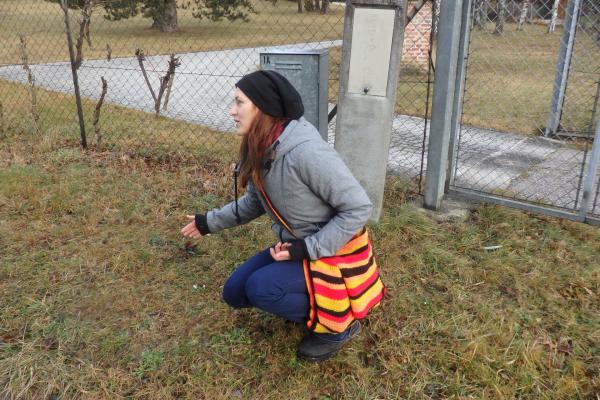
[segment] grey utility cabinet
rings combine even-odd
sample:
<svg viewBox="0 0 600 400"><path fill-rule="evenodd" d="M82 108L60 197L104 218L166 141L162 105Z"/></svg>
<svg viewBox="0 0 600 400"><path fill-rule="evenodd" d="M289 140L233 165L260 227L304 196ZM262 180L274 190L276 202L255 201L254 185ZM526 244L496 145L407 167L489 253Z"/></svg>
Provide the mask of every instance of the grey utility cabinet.
<svg viewBox="0 0 600 400"><path fill-rule="evenodd" d="M327 49L310 50L298 49L267 51L260 53L260 67L264 70L274 70L287 78L298 91L302 98L305 110L304 117L318 129L323 139L327 141L328 135L328 61L329 55Z"/></svg>

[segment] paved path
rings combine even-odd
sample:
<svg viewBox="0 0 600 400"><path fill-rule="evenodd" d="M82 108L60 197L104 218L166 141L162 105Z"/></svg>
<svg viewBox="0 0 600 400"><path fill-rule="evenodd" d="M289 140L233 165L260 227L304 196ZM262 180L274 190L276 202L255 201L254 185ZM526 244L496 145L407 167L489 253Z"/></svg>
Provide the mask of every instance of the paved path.
<svg viewBox="0 0 600 400"><path fill-rule="evenodd" d="M173 118L199 123L219 131L233 131L234 126L227 112L231 104L234 85L242 76L259 68L259 52L276 49L299 48L313 49L341 46L341 40L270 47L248 48L178 54L182 65L177 69L167 110L160 113ZM99 99L101 92L101 76L105 77L109 86L106 98L106 102L154 113L154 104L136 57L105 60L85 60L78 72L81 95L93 99ZM65 62L38 64L31 66L37 85L48 89L71 94L73 87L70 64ZM164 75L168 64L169 56L147 56L144 65L156 93L159 86L159 78ZM0 68L0 78L25 83L26 75L21 66L16 65Z"/></svg>
<svg viewBox="0 0 600 400"><path fill-rule="evenodd" d="M568 208L574 207L576 198L581 195L577 190L584 153L567 144L546 139L463 126L459 150L459 158L455 184L460 187L486 192L515 193L517 198ZM205 125L216 130L233 132L233 123L227 114L235 82L242 76L258 67L260 51L274 50L273 46L180 54L181 64L177 71L167 112L161 111L163 115ZM154 112L153 102L136 59L132 57L107 60L85 60L79 71L81 94L96 100L100 94L100 77L104 76L109 84L106 102L149 112ZM393 132L389 160L389 172L411 177L418 176L421 165L424 119L398 115L393 122ZM38 85L51 90L73 93L70 64L62 62L31 66ZM152 83L157 87L159 78L167 67L168 56L150 56L145 63ZM0 78L23 83L27 80L23 69L19 66L0 67ZM341 40L278 46L278 49L303 47L309 49L341 46ZM600 204L596 204L595 214L600 214ZM334 130L335 119L330 126L330 135Z"/></svg>

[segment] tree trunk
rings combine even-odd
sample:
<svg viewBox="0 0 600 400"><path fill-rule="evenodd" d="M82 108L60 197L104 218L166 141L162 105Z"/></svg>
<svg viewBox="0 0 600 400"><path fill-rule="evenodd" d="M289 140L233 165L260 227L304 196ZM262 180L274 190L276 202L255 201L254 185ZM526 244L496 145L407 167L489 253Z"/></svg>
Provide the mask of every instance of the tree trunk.
<svg viewBox="0 0 600 400"><path fill-rule="evenodd" d="M165 3L165 7L164 22L162 30L164 32L172 32L178 29L177 13L177 0L167 0Z"/></svg>
<svg viewBox="0 0 600 400"><path fill-rule="evenodd" d="M502 35L504 31L504 24L506 16L506 0L498 0L497 7L497 13L496 26L494 32L495 35Z"/></svg>
<svg viewBox="0 0 600 400"><path fill-rule="evenodd" d="M524 0L523 3L520 16L517 27L517 30L521 31L526 20L528 8L529 6L529 0Z"/></svg>
<svg viewBox="0 0 600 400"><path fill-rule="evenodd" d="M314 0L314 10L317 12L321 10L320 0Z"/></svg>
<svg viewBox="0 0 600 400"><path fill-rule="evenodd" d="M164 9L163 13L153 18L152 28L156 28L161 30L163 32L173 32L178 29L177 6L177 0L165 0Z"/></svg>
<svg viewBox="0 0 600 400"><path fill-rule="evenodd" d="M474 10L473 17L474 18L473 22L474 26L478 27L481 31L483 29L481 26L481 16L480 14L481 0L475 0L473 3Z"/></svg>
<svg viewBox="0 0 600 400"><path fill-rule="evenodd" d="M298 5L297 11L298 13L302 13L303 11L302 4L303 0L297 0L297 7Z"/></svg>
<svg viewBox="0 0 600 400"><path fill-rule="evenodd" d="M329 0L322 0L322 9L321 7L322 14L326 14L328 13L329 5Z"/></svg>
<svg viewBox="0 0 600 400"><path fill-rule="evenodd" d="M477 0L477 8L475 12L475 24L481 31L485 30L486 23L488 22L488 4L487 0Z"/></svg>
<svg viewBox="0 0 600 400"><path fill-rule="evenodd" d="M558 9L560 1L561 0L554 0L551 14L551 18L550 22L548 26L548 33L551 33L555 31L558 15Z"/></svg>

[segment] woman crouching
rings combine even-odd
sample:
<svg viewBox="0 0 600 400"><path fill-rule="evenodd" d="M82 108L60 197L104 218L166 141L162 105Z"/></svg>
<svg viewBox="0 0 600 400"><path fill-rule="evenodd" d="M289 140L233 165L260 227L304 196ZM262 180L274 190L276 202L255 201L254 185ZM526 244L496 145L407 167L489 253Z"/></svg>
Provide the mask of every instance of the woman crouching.
<svg viewBox="0 0 600 400"><path fill-rule="evenodd" d="M372 205L366 193L336 152L321 137L315 127L303 118L304 108L298 91L281 75L272 71L258 71L245 76L236 83L234 102L229 113L235 121L237 132L242 138L239 163L236 169L236 179L246 190L245 195L219 209L187 217L191 221L181 230L184 236L195 238L249 222L266 213L273 221L272 228L279 243L260 252L238 267L227 280L223 289L223 300L233 308L255 307L294 322L306 323L308 332L298 346L297 354L300 359L320 361L333 355L362 329L358 320L365 317L370 309L379 303L385 291L378 272L365 226L372 212Z"/></svg>

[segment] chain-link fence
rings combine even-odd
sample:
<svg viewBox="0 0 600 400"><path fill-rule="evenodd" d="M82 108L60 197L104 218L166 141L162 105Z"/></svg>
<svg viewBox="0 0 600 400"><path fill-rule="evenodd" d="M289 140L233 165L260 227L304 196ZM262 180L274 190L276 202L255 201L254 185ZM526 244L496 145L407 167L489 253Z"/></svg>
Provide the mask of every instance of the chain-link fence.
<svg viewBox="0 0 600 400"><path fill-rule="evenodd" d="M417 180L417 190L421 193L426 164L428 129L428 121L431 109L431 98L434 80L432 54L435 44L435 15L439 16L438 9L439 0L435 1L413 2L407 5L407 20L410 21L405 28L403 56L398 86L395 115L392 125L392 133L388 168L391 173Z"/></svg>
<svg viewBox="0 0 600 400"><path fill-rule="evenodd" d="M472 24L466 68L466 77L462 111L462 125L456 147L452 187L540 206L577 212L581 204L583 193L583 181L589 167L589 156L598 114L598 87L600 80L600 2L593 0L496 1L474 0L472 4ZM595 196L592 214L597 215L599 211L597 189L593 188Z"/></svg>
<svg viewBox="0 0 600 400"><path fill-rule="evenodd" d="M81 96L87 142L91 146L131 151L190 151L229 162L237 157L237 141L228 111L235 83L241 76L259 68L259 52L276 48L329 49L329 109L337 102L338 82L345 4L320 0L250 0L206 1L92 0L89 9L86 0L68 0L66 11L59 0L5 0L0 3L0 97L5 129L34 134L76 146L80 139L80 130L74 96L74 86L65 25L67 11L76 60L80 49L82 59L76 69ZM402 151L393 159L402 161L403 168L413 177L419 175L428 82L428 62L432 7L417 1L406 5L415 15L408 27L399 86L397 111L400 115L394 123L396 138L413 137L414 156ZM330 124L330 134L334 131L335 117Z"/></svg>
<svg viewBox="0 0 600 400"><path fill-rule="evenodd" d="M291 45L302 48L340 47L344 9L339 3L325 4L326 12L306 10L317 3L302 2L302 14L297 2L195 2L191 2L113 1L93 1L90 10L85 9L86 1L68 1L73 7L68 10L75 51L81 47L83 60L77 71L86 124L87 138L91 145L150 148L193 149L222 157L235 157L235 136L223 133L233 131L233 124L227 114L235 81L258 67L260 51L271 46ZM65 30L65 13L58 1L21 0L1 2L0 7L2 51L0 61L4 65L0 70L5 115L10 125L29 119L30 124L25 129L76 140L79 134L73 97L74 89ZM18 113L30 109L33 105L38 115L26 118ZM102 78L107 82L102 107L97 104L103 93ZM95 108L99 108L99 120L94 124ZM331 87L335 87L336 76L331 74ZM28 75L33 77L35 85L28 84ZM36 93L36 102L32 101L33 86ZM163 8L169 4L174 5L170 11ZM92 14L89 23L85 22L87 14ZM25 53L28 67L23 69ZM169 73L170 60L174 66Z"/></svg>
<svg viewBox="0 0 600 400"><path fill-rule="evenodd" d="M345 4L315 0L285 1L206 1L94 0L88 10L86 0L69 0L67 13L58 0L4 0L0 5L0 117L3 129L36 136L61 144L78 146L80 133L65 24L68 13L75 61L81 48L81 62L75 62L88 145L127 151L185 151L228 163L237 157L237 141L228 111L235 81L259 67L259 52L287 48L312 49L329 48L329 110L336 104ZM461 127L456 143L450 188L577 212L582 199L582 184L586 174L599 101L600 85L600 3L596 0L471 0L471 20ZM406 5L408 15L389 160L389 172L422 181L433 83L433 51L439 2L410 0ZM594 185L592 215L600 214L598 184ZM332 142L336 118L328 125Z"/></svg>

